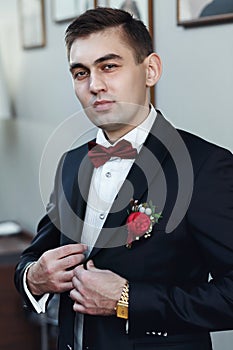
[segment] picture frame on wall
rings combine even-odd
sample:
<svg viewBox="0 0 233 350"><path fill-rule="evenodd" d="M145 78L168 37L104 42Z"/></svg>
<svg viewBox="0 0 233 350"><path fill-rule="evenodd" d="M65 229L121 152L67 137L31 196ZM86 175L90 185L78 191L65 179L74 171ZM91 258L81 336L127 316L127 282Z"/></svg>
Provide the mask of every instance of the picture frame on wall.
<svg viewBox="0 0 233 350"><path fill-rule="evenodd" d="M45 20L45 7L44 0L18 0L19 15L20 25L20 30L22 46L25 49L30 49L35 48L44 47L46 43Z"/></svg>
<svg viewBox="0 0 233 350"><path fill-rule="evenodd" d="M233 0L177 0L177 24L186 27L206 25L215 24L225 23L233 21Z"/></svg>
<svg viewBox="0 0 233 350"><path fill-rule="evenodd" d="M76 17L87 10L96 7L96 0L52 0L52 8L53 20L56 22L65 22L73 20Z"/></svg>
<svg viewBox="0 0 233 350"><path fill-rule="evenodd" d="M151 35L153 36L153 0L148 0L144 1L138 0L97 0L96 6L103 6L122 9L127 11L131 13L134 17L141 19L149 29Z"/></svg>
<svg viewBox="0 0 233 350"><path fill-rule="evenodd" d="M143 23L147 26L153 41L153 0L101 0L97 0L96 6L100 6L116 8L122 9L127 11L131 13L134 17L138 18L143 21ZM155 89L153 86L150 90L150 99L152 104L156 103L155 102Z"/></svg>

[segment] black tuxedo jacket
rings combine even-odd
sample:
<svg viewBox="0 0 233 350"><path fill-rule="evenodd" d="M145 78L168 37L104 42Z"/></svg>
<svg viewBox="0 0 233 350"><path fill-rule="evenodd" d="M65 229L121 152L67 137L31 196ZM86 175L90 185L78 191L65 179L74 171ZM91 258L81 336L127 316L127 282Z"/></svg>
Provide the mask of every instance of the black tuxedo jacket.
<svg viewBox="0 0 233 350"><path fill-rule="evenodd" d="M155 124L118 195L90 257L98 268L111 270L128 279L130 284L129 313L128 334L125 329L126 322L114 316L84 316L84 333L83 337L84 349L107 350L155 349L204 350L211 349L209 331L233 329L233 157L230 152L186 132L174 129L159 112ZM84 145L65 154L58 167L54 189L48 209L48 213L40 222L37 235L28 249L23 253L15 274L15 282L27 305L31 307L22 286L22 276L27 264L37 259L43 252L61 245L80 241L88 190L93 168L87 156L88 146ZM127 232L125 224L128 215L129 203L132 197L142 203L151 200L162 213L162 218L154 225L151 237L134 242L130 250L125 247ZM59 322L60 326L59 345L60 350L74 349L74 322L75 314L72 310L72 301L66 292L60 296Z"/></svg>

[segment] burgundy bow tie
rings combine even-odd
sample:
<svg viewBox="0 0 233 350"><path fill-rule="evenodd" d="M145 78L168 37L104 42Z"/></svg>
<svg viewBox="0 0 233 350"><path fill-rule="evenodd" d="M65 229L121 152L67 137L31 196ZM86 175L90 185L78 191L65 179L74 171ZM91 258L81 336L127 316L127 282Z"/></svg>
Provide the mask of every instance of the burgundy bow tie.
<svg viewBox="0 0 233 350"><path fill-rule="evenodd" d="M92 141L88 143L89 150L88 155L95 168L97 168L102 165L106 163L111 157L119 157L125 159L131 159L135 158L137 154L137 149L133 148L130 142L126 140L121 140L114 146L107 148L96 143Z"/></svg>

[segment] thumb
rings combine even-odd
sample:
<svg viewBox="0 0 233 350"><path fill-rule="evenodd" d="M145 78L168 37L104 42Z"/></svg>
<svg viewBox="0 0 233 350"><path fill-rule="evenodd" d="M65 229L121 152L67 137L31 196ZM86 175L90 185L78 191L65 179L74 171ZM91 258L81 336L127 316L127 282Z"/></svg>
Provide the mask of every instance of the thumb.
<svg viewBox="0 0 233 350"><path fill-rule="evenodd" d="M88 270L92 270L96 269L94 264L93 261L94 260L90 260L86 263L88 264L86 265Z"/></svg>

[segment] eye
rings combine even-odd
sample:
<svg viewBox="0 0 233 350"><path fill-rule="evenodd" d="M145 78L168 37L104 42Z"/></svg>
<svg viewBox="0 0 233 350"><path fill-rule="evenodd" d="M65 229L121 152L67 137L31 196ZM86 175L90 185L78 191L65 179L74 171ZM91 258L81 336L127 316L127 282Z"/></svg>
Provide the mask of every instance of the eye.
<svg viewBox="0 0 233 350"><path fill-rule="evenodd" d="M110 64L105 64L104 66L104 70L107 71L111 71L117 68L118 66L119 65L112 63L108 63Z"/></svg>
<svg viewBox="0 0 233 350"><path fill-rule="evenodd" d="M74 80L80 80L78 81L85 79L89 74L87 70L75 70L77 71L73 71L72 74Z"/></svg>

